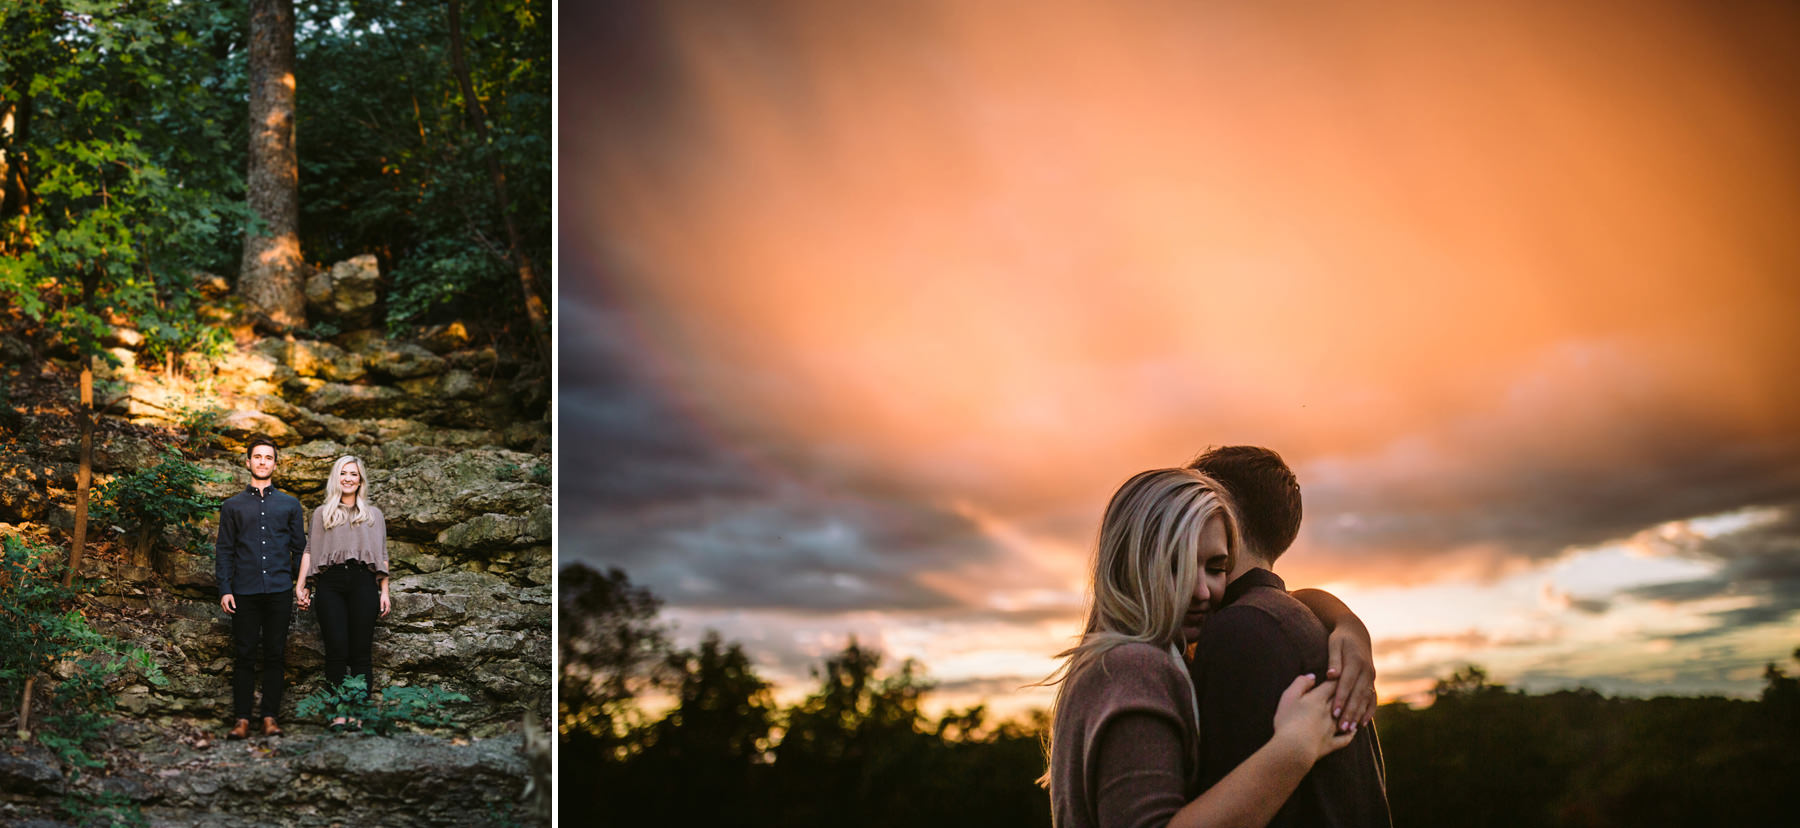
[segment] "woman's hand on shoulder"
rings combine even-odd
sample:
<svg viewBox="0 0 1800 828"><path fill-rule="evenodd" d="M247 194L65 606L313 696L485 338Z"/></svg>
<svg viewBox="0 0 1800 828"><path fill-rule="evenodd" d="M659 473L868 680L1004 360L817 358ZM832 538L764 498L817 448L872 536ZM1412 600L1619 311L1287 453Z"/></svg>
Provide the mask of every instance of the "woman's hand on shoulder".
<svg viewBox="0 0 1800 828"><path fill-rule="evenodd" d="M1274 740L1292 747L1296 756L1310 765L1319 758L1349 744L1354 736L1354 730L1341 730L1331 710L1332 696L1337 683L1332 681L1316 684L1316 677L1309 673L1296 678L1281 696L1274 719Z"/></svg>
<svg viewBox="0 0 1800 828"><path fill-rule="evenodd" d="M1326 678L1338 683L1332 699L1332 713L1338 718L1339 730L1346 730L1371 723L1377 700L1375 686L1376 670L1373 662L1371 638L1361 624L1341 625L1331 632L1328 641L1329 662Z"/></svg>

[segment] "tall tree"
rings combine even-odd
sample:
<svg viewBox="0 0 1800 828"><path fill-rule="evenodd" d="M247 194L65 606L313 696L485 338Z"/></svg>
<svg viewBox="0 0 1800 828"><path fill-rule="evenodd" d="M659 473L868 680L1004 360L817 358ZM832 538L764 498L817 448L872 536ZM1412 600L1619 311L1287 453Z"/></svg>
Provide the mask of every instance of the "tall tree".
<svg viewBox="0 0 1800 828"><path fill-rule="evenodd" d="M23 183L21 173L10 160L8 154L17 121L16 104L12 99L0 100L0 220L8 215L9 205L15 213L23 203ZM0 250L0 255L4 255L4 250Z"/></svg>
<svg viewBox="0 0 1800 828"><path fill-rule="evenodd" d="M263 323L281 332L304 324L304 265L299 246L298 219L298 162L295 143L295 97L296 93L293 0L252 0L249 24L249 147L247 173L248 204L264 225L246 234L238 290L261 314Z"/></svg>

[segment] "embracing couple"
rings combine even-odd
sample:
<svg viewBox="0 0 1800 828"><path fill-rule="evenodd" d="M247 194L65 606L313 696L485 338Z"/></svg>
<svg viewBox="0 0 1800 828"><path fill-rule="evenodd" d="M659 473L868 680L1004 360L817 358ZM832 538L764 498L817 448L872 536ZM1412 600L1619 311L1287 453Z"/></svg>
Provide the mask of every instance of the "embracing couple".
<svg viewBox="0 0 1800 828"><path fill-rule="evenodd" d="M1391 826L1383 762L1371 722L1374 703L1372 645L1367 629L1338 599L1318 590L1287 591L1272 565L1296 538L1301 518L1300 486L1278 454L1262 447L1234 446L1208 450L1185 467L1147 471L1130 478L1113 496L1103 517L1091 581L1091 606L1079 642L1047 682L1059 685L1052 720L1047 781L1057 828L1116 826Z"/></svg>
<svg viewBox="0 0 1800 828"><path fill-rule="evenodd" d="M365 466L354 456L339 457L330 471L324 503L313 511L308 532L301 501L271 484L278 464L278 449L269 437L257 435L247 441L245 461L252 477L248 486L222 503L216 547L216 575L222 609L231 616L234 647L233 708L235 723L226 737L240 739L250 736L257 680L256 657L261 649L261 735L284 735L278 723L285 684L285 647L294 608L315 608L325 649L325 674L331 688L340 687L347 674L364 677L365 694L370 688L374 620L390 611L384 515L369 499ZM353 724L341 718L332 722L333 730Z"/></svg>

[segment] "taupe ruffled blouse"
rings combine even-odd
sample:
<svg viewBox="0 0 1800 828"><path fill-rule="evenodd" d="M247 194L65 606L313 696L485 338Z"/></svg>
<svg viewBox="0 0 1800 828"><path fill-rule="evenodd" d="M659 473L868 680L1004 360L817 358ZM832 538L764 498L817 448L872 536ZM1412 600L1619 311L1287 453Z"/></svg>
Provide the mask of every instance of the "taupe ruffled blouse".
<svg viewBox="0 0 1800 828"><path fill-rule="evenodd" d="M385 518L380 509L372 504L368 504L369 520L362 522L348 522L329 529L323 527L327 504L316 508L312 515L308 537L308 550L311 556L309 569L305 576L311 579L323 567L355 560L369 564L383 577L390 571L386 545Z"/></svg>

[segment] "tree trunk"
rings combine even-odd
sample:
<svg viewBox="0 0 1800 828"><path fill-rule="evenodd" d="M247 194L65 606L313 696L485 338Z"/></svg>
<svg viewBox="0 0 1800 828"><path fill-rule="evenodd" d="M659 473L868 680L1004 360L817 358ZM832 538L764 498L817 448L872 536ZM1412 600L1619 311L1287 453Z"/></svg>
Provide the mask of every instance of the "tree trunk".
<svg viewBox="0 0 1800 828"><path fill-rule="evenodd" d="M509 248L519 279L532 332L546 362L551 358L548 312L538 291L536 273L524 250L511 209L504 173L496 153L490 148L487 152L487 164L508 238ZM460 0L448 0L448 22L453 70L463 97L469 121L476 134L478 146L488 147L489 139L485 117L477 100L463 46L460 15Z"/></svg>
<svg viewBox="0 0 1800 828"><path fill-rule="evenodd" d="M12 166L10 162L10 154L6 148L12 144L10 140L14 132L15 116L11 102L0 101L0 217L6 216L8 202L17 200L12 195Z"/></svg>
<svg viewBox="0 0 1800 828"><path fill-rule="evenodd" d="M79 404L76 410L80 438L79 461L72 544L67 568L62 580L62 587L70 587L80 568L85 546L92 465L93 402L92 361L90 356L84 364L80 379ZM33 675L27 678L22 695L17 733L20 742L30 739L29 720L37 677Z"/></svg>
<svg viewBox="0 0 1800 828"><path fill-rule="evenodd" d="M67 569L62 582L63 587L70 587L80 568L84 553L88 519L89 494L91 479L93 448L93 383L92 360L91 356L84 364L80 379L80 402L77 411L80 445L72 546Z"/></svg>
<svg viewBox="0 0 1800 828"><path fill-rule="evenodd" d="M17 740L23 743L30 740L31 736L28 724L31 711L33 695L37 678L35 674L27 678L23 692L20 707L20 712L16 734Z"/></svg>
<svg viewBox="0 0 1800 828"><path fill-rule="evenodd" d="M305 324L304 263L299 249L297 192L298 170L295 143L294 0L252 0L249 24L249 152L247 186L249 208L265 223L264 232L246 234L238 290L260 316L259 323L280 333Z"/></svg>
<svg viewBox="0 0 1800 828"><path fill-rule="evenodd" d="M0 123L0 143L13 149L0 151L0 219L18 216L17 232L23 236L26 221L31 209L31 196L25 155L19 154L18 148L25 146L29 138L32 110L32 98L25 97L15 102L0 102L0 107L4 107L3 123ZM0 255L12 252L0 250Z"/></svg>

